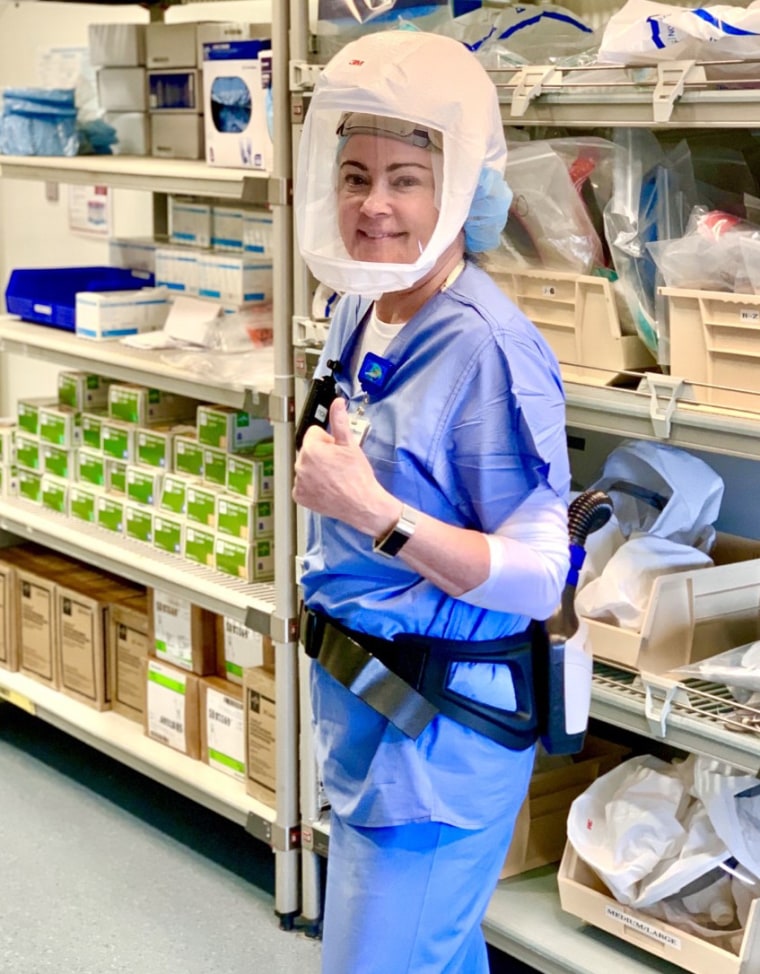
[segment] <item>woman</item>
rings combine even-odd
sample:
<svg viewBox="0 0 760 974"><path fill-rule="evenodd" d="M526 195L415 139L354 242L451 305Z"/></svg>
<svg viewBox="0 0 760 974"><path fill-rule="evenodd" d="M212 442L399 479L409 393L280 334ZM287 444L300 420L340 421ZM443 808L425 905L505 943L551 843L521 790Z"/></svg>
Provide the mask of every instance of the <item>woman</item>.
<svg viewBox="0 0 760 974"><path fill-rule="evenodd" d="M511 197L502 177L506 152L496 92L484 70L466 49L451 39L417 32L387 31L352 42L328 64L315 90L301 142L296 199L300 250L317 279L345 295L336 309L318 373L335 375L339 394L329 407L329 423L308 428L297 459L293 498L312 512L302 582L308 617L302 636L312 657L312 699L317 757L332 811L323 937L323 970L328 974L485 974L489 968L480 924L499 873L531 772L537 728L523 717L530 712L529 620L546 618L556 607L567 570L566 500L569 480L562 390L556 360L536 330L470 257L497 245Z"/></svg>

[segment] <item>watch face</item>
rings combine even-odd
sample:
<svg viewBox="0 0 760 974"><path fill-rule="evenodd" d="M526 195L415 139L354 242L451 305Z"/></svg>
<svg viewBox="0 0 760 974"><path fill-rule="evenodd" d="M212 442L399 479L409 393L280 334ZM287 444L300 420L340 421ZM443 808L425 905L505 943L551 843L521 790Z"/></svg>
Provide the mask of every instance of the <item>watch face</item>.
<svg viewBox="0 0 760 974"><path fill-rule="evenodd" d="M386 536L374 542L373 550L390 557L395 556L414 533L416 522L415 511L403 504L402 512L398 522Z"/></svg>

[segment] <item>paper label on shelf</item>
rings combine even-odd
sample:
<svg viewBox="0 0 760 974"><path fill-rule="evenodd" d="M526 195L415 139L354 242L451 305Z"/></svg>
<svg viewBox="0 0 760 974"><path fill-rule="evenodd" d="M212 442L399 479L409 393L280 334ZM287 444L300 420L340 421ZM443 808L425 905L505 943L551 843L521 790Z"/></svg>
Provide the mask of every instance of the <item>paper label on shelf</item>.
<svg viewBox="0 0 760 974"><path fill-rule="evenodd" d="M616 907L608 905L604 908L606 916L621 923L628 928L653 940L665 947L677 950L681 949L681 939L645 921L639 917L633 916Z"/></svg>
<svg viewBox="0 0 760 974"><path fill-rule="evenodd" d="M36 715L36 708L34 703L25 696L6 686L0 685L0 701L4 701L22 709L32 715Z"/></svg>
<svg viewBox="0 0 760 974"><path fill-rule="evenodd" d="M192 669L192 643L191 602L156 589L154 595L155 650L158 657L187 669Z"/></svg>
<svg viewBox="0 0 760 974"><path fill-rule="evenodd" d="M209 765L242 781L245 776L245 747L243 706L241 702L221 692L210 688L207 692L206 701L206 722L208 738L208 755Z"/></svg>
<svg viewBox="0 0 760 974"><path fill-rule="evenodd" d="M186 684L184 676L151 661L148 668L147 679L147 712L149 736L183 752L186 750L185 717L185 702Z"/></svg>
<svg viewBox="0 0 760 974"><path fill-rule="evenodd" d="M740 310L740 321L754 323L760 321L760 309L754 308L749 308Z"/></svg>

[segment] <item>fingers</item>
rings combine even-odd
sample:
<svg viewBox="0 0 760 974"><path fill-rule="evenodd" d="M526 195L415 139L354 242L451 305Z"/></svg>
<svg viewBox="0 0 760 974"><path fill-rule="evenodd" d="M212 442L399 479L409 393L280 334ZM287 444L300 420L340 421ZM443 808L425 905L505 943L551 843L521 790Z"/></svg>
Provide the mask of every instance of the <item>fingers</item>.
<svg viewBox="0 0 760 974"><path fill-rule="evenodd" d="M353 446L354 442L349 423L348 413L345 400L341 397L337 397L331 405L329 417L330 429L336 444L344 446Z"/></svg>

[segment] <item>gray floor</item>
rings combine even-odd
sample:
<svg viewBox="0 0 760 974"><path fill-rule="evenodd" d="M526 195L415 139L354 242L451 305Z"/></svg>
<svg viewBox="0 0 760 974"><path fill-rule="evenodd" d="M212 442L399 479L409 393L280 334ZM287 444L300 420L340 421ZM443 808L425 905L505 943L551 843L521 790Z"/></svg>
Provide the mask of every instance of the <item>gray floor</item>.
<svg viewBox="0 0 760 974"><path fill-rule="evenodd" d="M320 945L301 931L283 932L274 913L272 853L234 824L138 774L12 706L0 703L0 974L263 974L319 974ZM523 974L530 969L495 951L491 953L491 974Z"/></svg>

